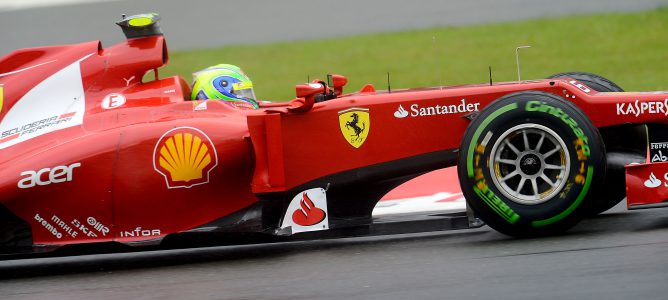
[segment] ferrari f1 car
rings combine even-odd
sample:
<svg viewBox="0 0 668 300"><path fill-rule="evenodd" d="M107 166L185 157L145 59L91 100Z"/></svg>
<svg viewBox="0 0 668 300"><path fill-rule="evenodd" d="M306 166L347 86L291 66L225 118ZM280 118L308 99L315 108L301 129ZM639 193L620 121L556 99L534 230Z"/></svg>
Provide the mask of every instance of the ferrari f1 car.
<svg viewBox="0 0 668 300"><path fill-rule="evenodd" d="M605 78L587 73L564 73L542 80L446 87L380 91L369 85L354 93L343 93L347 78L334 74L329 80L296 85L296 99L283 103L264 103L259 110L241 110L219 100L191 101L189 84L179 77L159 78L157 69L169 61L165 40L157 24L157 14L130 16L119 22L128 40L105 49L96 41L73 45L23 49L0 59L0 249L3 253L47 251L64 245L111 242L134 245L157 244L190 234L210 234L223 239L229 234L257 234L274 237L321 236L331 232L370 234L390 228L412 231L480 226L479 219L498 231L513 236L539 236L563 232L587 216L600 213L627 197L629 209L668 205L668 137L664 128L668 114L668 92L628 93ZM396 226L372 218L373 207L384 194L417 175L456 165L461 188L467 202L468 212L446 216L432 216L431 221L405 219Z"/></svg>

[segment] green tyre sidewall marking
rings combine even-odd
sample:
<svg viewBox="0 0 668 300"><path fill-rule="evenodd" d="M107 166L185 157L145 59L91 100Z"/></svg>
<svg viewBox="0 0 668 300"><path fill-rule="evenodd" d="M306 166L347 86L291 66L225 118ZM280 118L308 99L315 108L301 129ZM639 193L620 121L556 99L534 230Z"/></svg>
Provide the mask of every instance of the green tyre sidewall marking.
<svg viewBox="0 0 668 300"><path fill-rule="evenodd" d="M460 158L460 179L465 196L470 197L469 206L489 225L500 232L513 236L541 236L561 232L573 226L584 217L584 210L591 205L590 192L601 185L595 176L605 176L605 152L597 130L586 116L575 105L552 94L541 92L522 92L515 94L507 95L487 107L478 120L474 120L469 128L468 137L463 139L461 149L466 151L465 156ZM570 184L559 197L537 205L525 205L514 202L499 194L496 186L490 182L489 167L486 162L490 154L488 149L479 157L481 161L476 162L479 145L485 137L492 133L485 148L491 147L505 129L526 122L547 126L564 139L569 149L569 155L572 161L568 178L566 184ZM591 148L591 155L585 162L584 171L575 171L579 163L575 146L568 146L577 137L585 138L585 145ZM536 101L548 106L551 110L529 110L526 104ZM485 179L478 178L478 168L482 168ZM575 183L577 174L583 175L581 183ZM479 180L486 180L486 185L479 186ZM539 108L533 104L531 108ZM521 112L516 108L523 108Z"/></svg>
<svg viewBox="0 0 668 300"><path fill-rule="evenodd" d="M593 175L593 167L589 166L587 170L587 174L584 185L582 189L575 202L574 202L565 210L559 214L553 217L543 220L533 221L532 224L533 227L540 227L550 225L561 220L571 214L582 202L586 196L588 192L591 182Z"/></svg>
<svg viewBox="0 0 668 300"><path fill-rule="evenodd" d="M511 103L498 109L493 112L482 121L475 131L468 148L467 155L467 174L470 180L472 179L474 174L473 165L474 150L482 133L492 121L503 114L518 108L519 107L517 103ZM474 182L472 187L475 194L497 214L509 223L514 224L521 218L492 192L492 196L498 201L494 201L485 195L485 191L480 191Z"/></svg>
<svg viewBox="0 0 668 300"><path fill-rule="evenodd" d="M490 190L486 187L484 191L482 191L475 185L473 185L473 190L477 196L485 202L493 211L499 215L509 223L514 225L521 217L511 209L491 191L491 195L485 194Z"/></svg>
<svg viewBox="0 0 668 300"><path fill-rule="evenodd" d="M474 150L481 133L487 126L493 120L504 113L519 107L516 103L512 103L502 107L491 114L484 119L480 124L474 133L467 154L467 170L469 178L473 178L473 162Z"/></svg>

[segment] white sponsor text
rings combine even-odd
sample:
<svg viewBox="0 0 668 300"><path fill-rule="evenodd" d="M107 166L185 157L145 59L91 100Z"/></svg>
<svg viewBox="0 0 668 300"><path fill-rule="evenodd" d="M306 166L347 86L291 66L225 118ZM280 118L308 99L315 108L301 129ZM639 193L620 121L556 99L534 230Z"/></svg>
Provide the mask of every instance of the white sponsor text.
<svg viewBox="0 0 668 300"><path fill-rule="evenodd" d="M443 115L461 113L478 111L479 109L480 103L466 103L466 99L461 99L460 104L440 105L421 107L418 103L410 105L410 116L413 117L431 116L438 115Z"/></svg>
<svg viewBox="0 0 668 300"><path fill-rule="evenodd" d="M33 187L36 185L44 186L53 183L59 183L72 181L74 168L81 166L81 163L74 163L68 166L57 166L53 168L44 168L37 171L24 171L19 175L24 176L18 183L18 187L23 189Z"/></svg>
<svg viewBox="0 0 668 300"><path fill-rule="evenodd" d="M632 115L636 117L646 114L662 114L668 116L668 98L662 102L660 101L656 101L640 102L637 100L632 103L616 103L616 111L617 115Z"/></svg>

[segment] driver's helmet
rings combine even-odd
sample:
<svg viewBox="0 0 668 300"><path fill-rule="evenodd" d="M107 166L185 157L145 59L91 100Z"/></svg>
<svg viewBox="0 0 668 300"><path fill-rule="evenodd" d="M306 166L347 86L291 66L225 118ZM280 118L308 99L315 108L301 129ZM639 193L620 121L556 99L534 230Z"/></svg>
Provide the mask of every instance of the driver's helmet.
<svg viewBox="0 0 668 300"><path fill-rule="evenodd" d="M193 74L194 82L193 82L191 98L194 100L215 99L224 100L235 107L257 109L259 105L254 94L252 82L248 76L238 67L230 64L219 64L200 71Z"/></svg>

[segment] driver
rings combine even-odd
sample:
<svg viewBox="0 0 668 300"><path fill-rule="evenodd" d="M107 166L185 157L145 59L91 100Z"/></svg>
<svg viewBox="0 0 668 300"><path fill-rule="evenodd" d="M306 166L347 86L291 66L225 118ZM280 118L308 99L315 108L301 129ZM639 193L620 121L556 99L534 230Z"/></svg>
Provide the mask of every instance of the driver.
<svg viewBox="0 0 668 300"><path fill-rule="evenodd" d="M248 76L238 67L230 64L219 64L200 71L193 74L194 81L192 87L192 92L191 96L192 100L219 99L235 107L243 109L258 109L259 105L254 94L252 82Z"/></svg>

